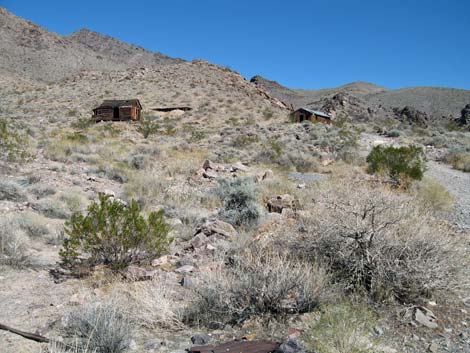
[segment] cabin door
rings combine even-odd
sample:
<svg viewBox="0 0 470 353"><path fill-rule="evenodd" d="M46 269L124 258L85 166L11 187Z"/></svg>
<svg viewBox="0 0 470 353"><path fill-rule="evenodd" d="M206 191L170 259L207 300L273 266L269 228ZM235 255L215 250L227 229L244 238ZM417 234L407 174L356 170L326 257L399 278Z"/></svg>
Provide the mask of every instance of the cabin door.
<svg viewBox="0 0 470 353"><path fill-rule="evenodd" d="M113 120L120 120L119 113L119 107L115 107L113 110Z"/></svg>

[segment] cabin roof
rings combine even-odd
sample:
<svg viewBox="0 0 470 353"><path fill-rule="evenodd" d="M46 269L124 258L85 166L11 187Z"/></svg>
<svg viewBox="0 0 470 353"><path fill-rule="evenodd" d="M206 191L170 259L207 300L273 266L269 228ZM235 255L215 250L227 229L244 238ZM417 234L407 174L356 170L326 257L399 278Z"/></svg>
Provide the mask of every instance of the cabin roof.
<svg viewBox="0 0 470 353"><path fill-rule="evenodd" d="M93 110L105 108L113 108L127 106L131 106L136 105L141 109L143 108L142 107L139 100L137 99L130 99L128 100L105 100L97 107L93 109Z"/></svg>
<svg viewBox="0 0 470 353"><path fill-rule="evenodd" d="M331 117L330 115L326 113L321 111L315 110L309 109L311 108L302 107L297 110L303 110L308 112L317 116L323 117L329 119L331 119Z"/></svg>

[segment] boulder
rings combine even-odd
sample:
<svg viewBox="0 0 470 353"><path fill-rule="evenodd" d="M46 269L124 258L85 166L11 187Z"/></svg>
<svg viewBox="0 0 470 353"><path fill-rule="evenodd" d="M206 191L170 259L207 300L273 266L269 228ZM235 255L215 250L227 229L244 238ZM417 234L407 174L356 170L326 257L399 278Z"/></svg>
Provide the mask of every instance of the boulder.
<svg viewBox="0 0 470 353"><path fill-rule="evenodd" d="M245 165L240 162L236 162L238 163L233 164L230 169L233 172L239 171L246 172L250 170L250 168L249 167Z"/></svg>
<svg viewBox="0 0 470 353"><path fill-rule="evenodd" d="M231 224L216 219L214 220L208 220L196 230L196 235L201 233L208 237L215 236L219 235L228 238L234 237L238 235L237 231L234 228Z"/></svg>
<svg viewBox="0 0 470 353"><path fill-rule="evenodd" d="M195 249L200 248L207 244L210 241L204 233L197 233L190 242L191 246Z"/></svg>
<svg viewBox="0 0 470 353"><path fill-rule="evenodd" d="M209 179L214 179L218 177L218 176L217 172L209 168L207 169L206 169L202 175L204 178Z"/></svg>
<svg viewBox="0 0 470 353"><path fill-rule="evenodd" d="M213 340L212 336L205 334L197 334L191 337L191 342L196 345L204 345L208 343Z"/></svg>
<svg viewBox="0 0 470 353"><path fill-rule="evenodd" d="M433 312L425 307L419 306L414 309L414 313L413 318L416 322L426 327L434 329L438 327L437 320L437 319Z"/></svg>
<svg viewBox="0 0 470 353"><path fill-rule="evenodd" d="M292 196L287 194L283 194L285 195L280 195L270 198L267 203L267 207L269 212L271 212L282 213L283 209L291 209L295 211L300 208L300 206L299 201Z"/></svg>
<svg viewBox="0 0 470 353"><path fill-rule="evenodd" d="M206 171L209 169L210 169L216 172L223 171L227 170L226 169L224 165L217 163L215 163L209 160L206 160L203 164L202 168Z"/></svg>
<svg viewBox="0 0 470 353"><path fill-rule="evenodd" d="M175 270L176 273L181 273L181 274L194 272L195 268L194 266L190 265L184 265Z"/></svg>

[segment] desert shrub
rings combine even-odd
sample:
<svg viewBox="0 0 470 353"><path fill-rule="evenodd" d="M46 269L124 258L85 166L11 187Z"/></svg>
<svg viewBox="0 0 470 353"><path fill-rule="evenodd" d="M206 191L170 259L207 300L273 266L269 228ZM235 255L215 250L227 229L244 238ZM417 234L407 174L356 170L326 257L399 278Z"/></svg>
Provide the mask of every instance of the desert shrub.
<svg viewBox="0 0 470 353"><path fill-rule="evenodd" d="M219 213L220 217L238 228L251 229L257 226L260 215L260 211L256 199L257 191L252 180L247 178L238 178L231 180L220 180L216 193L222 201L223 206Z"/></svg>
<svg viewBox="0 0 470 353"><path fill-rule="evenodd" d="M0 122L0 158L9 162L24 162L29 160L32 156L28 149L28 142L25 136L22 135L15 131L3 118Z"/></svg>
<svg viewBox="0 0 470 353"><path fill-rule="evenodd" d="M274 115L273 111L271 109L267 108L266 107L264 111L263 109L263 118L266 120L270 120Z"/></svg>
<svg viewBox="0 0 470 353"><path fill-rule="evenodd" d="M57 191L53 188L49 186L45 185L35 185L29 189L29 193L30 192L38 198L38 199L54 195L56 192Z"/></svg>
<svg viewBox="0 0 470 353"><path fill-rule="evenodd" d="M44 198L33 204L32 208L40 213L46 217L56 219L66 219L70 217L70 212L66 208L64 204L59 201L55 199L49 198Z"/></svg>
<svg viewBox="0 0 470 353"><path fill-rule="evenodd" d="M307 333L305 339L314 352L323 353L374 353L380 351L375 343L370 339L376 320L375 316L363 303L353 303L345 300L344 302L333 304L322 309L320 319L314 322Z"/></svg>
<svg viewBox="0 0 470 353"><path fill-rule="evenodd" d="M289 162L295 169L298 172L306 173L307 172L318 171L318 160L311 156L307 154L301 153L289 153L287 157L288 157Z"/></svg>
<svg viewBox="0 0 470 353"><path fill-rule="evenodd" d="M136 199L143 207L154 201L158 201L165 193L168 186L163 179L154 171L150 172L136 172L131 179L124 185L123 194L126 200Z"/></svg>
<svg viewBox="0 0 470 353"><path fill-rule="evenodd" d="M142 119L140 124L137 129L138 132L142 134L145 139L149 137L150 135L154 134L158 131L159 127L157 123L152 121L148 119Z"/></svg>
<svg viewBox="0 0 470 353"><path fill-rule="evenodd" d="M460 170L464 172L470 172L470 153L451 151L444 157L444 159L447 163L451 164L454 169Z"/></svg>
<svg viewBox="0 0 470 353"><path fill-rule="evenodd" d="M388 137L393 138L399 137L401 134L399 130L392 130L386 133L387 138Z"/></svg>
<svg viewBox="0 0 470 353"><path fill-rule="evenodd" d="M82 144L84 144L88 143L89 139L87 135L81 132L78 131L67 134L64 138L66 139L66 140Z"/></svg>
<svg viewBox="0 0 470 353"><path fill-rule="evenodd" d="M88 205L89 201L85 194L77 188L72 188L60 194L59 199L66 205L67 209L73 213L81 211Z"/></svg>
<svg viewBox="0 0 470 353"><path fill-rule="evenodd" d="M0 264L5 264L15 266L25 265L28 261L27 250L29 246L29 240L25 233L22 231L11 217L4 217L0 219Z"/></svg>
<svg viewBox="0 0 470 353"><path fill-rule="evenodd" d="M92 120L88 118L79 118L71 123L70 125L72 128L81 129L85 129L89 127L93 124L93 120Z"/></svg>
<svg viewBox="0 0 470 353"><path fill-rule="evenodd" d="M16 221L19 227L30 237L39 237L47 235L51 232L50 231L47 225L47 219L36 213L27 211L21 213L16 217Z"/></svg>
<svg viewBox="0 0 470 353"><path fill-rule="evenodd" d="M425 178L418 186L417 191L417 199L422 202L423 206L436 212L443 212L450 211L452 208L454 200L452 196L445 187L440 184L436 181L432 179Z"/></svg>
<svg viewBox="0 0 470 353"><path fill-rule="evenodd" d="M240 148L245 148L259 141L259 139L258 135L249 135L246 134L242 135L238 135L234 138L232 139L231 144L233 147Z"/></svg>
<svg viewBox="0 0 470 353"><path fill-rule="evenodd" d="M118 353L125 352L129 347L131 339L131 323L128 317L119 306L117 303L111 301L106 303L91 305L74 312L69 316L66 331L69 336L77 342L80 348L87 348L87 351L99 353Z"/></svg>
<svg viewBox="0 0 470 353"><path fill-rule="evenodd" d="M303 220L308 236L301 234L294 246L298 254L303 252L317 261L321 259L332 270L337 281L343 283L346 290L365 289L373 299L379 301L391 299L397 299L401 301L414 301L421 297L426 297L439 290L451 290L459 279L462 257L461 248L446 226L434 220L428 213L424 212L411 197L368 185L358 181L348 180L348 183L332 183L319 192L315 199L312 214Z"/></svg>
<svg viewBox="0 0 470 353"><path fill-rule="evenodd" d="M127 159L127 163L131 168L139 170L145 169L148 163L149 159L148 155L142 154L136 154L134 155L130 155Z"/></svg>
<svg viewBox="0 0 470 353"><path fill-rule="evenodd" d="M389 177L392 182L397 186L400 185L407 186L410 180L421 180L424 174L425 166L425 157L422 148L415 146L401 147L385 146L379 145L374 147L367 157L368 167L368 171L371 173L383 174Z"/></svg>
<svg viewBox="0 0 470 353"><path fill-rule="evenodd" d="M68 237L64 241L64 245L59 254L66 265L73 265L82 256L87 255L87 262L91 264L105 264L114 269L122 269L133 263L148 260L156 257L167 251L172 240L168 235L170 228L165 222L163 211L151 212L146 219L140 213L140 208L135 200L131 200L128 206L121 201L113 199L101 193L98 201L91 204L86 215L77 213L73 214L70 220L66 222L64 230Z"/></svg>
<svg viewBox="0 0 470 353"><path fill-rule="evenodd" d="M203 279L204 284L194 289L195 298L184 314L184 319L187 323L207 325L211 326L215 324L240 324L249 319L256 316L274 316L281 318L286 315L311 311L319 305L324 295L327 282L325 272L309 264L288 259L284 256L272 253L267 253L258 249L245 255L241 258L235 259L233 264L206 275Z"/></svg>
<svg viewBox="0 0 470 353"><path fill-rule="evenodd" d="M23 191L20 189L19 185L14 182L10 181L0 181L0 200L4 200L16 202L22 202L27 201L27 198Z"/></svg>

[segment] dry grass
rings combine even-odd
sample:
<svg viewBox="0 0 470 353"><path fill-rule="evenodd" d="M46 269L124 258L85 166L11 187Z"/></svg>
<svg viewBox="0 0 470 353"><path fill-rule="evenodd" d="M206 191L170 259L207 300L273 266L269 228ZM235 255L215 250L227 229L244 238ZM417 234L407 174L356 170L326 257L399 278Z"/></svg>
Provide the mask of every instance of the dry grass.
<svg viewBox="0 0 470 353"><path fill-rule="evenodd" d="M266 249L254 249L235 260L235 263L226 267L222 266L216 271L205 276L203 285L194 290L195 301L189 304L184 317L185 321L191 324L213 325L240 324L249 319L256 316L272 316L281 318L289 314L302 313L310 311L318 307L329 290L327 286L328 278L323 270L308 263L296 261Z"/></svg>

